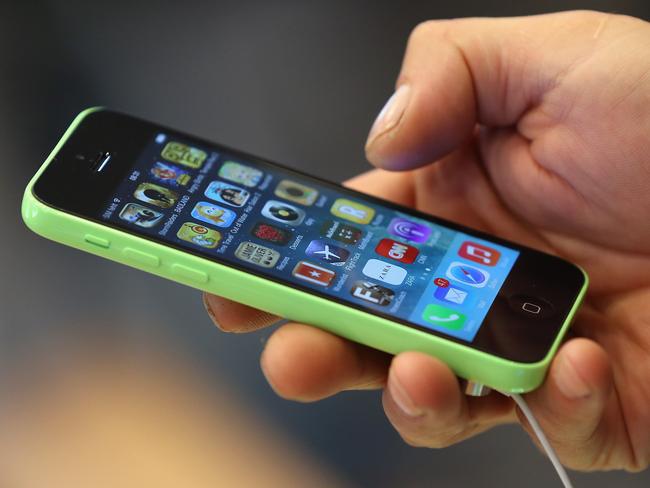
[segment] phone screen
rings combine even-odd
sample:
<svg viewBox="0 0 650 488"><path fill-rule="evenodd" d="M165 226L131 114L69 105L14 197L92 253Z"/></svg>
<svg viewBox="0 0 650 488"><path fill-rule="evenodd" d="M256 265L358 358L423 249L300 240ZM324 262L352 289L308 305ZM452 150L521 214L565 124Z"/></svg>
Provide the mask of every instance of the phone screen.
<svg viewBox="0 0 650 488"><path fill-rule="evenodd" d="M544 359L584 290L585 276L580 269L565 260L429 215L382 200L218 144L119 113L102 110L86 115L65 140L34 184L32 195L53 208L226 265L471 347L512 361L533 362ZM111 154L110 160L98 166L91 163L97 154Z"/></svg>
<svg viewBox="0 0 650 488"><path fill-rule="evenodd" d="M472 341L484 322L486 315L519 256L519 251L412 215L355 194L351 196L340 188L280 167L245 158L218 147L213 147L161 132L151 136L130 170L101 208L99 218L204 255L224 261L276 280L307 288L331 298L465 341Z"/></svg>

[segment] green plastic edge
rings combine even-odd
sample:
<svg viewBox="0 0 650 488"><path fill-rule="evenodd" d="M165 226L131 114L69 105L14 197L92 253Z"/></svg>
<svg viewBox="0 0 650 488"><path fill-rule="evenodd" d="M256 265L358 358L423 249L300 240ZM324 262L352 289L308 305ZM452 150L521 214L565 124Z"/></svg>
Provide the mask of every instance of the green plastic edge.
<svg viewBox="0 0 650 488"><path fill-rule="evenodd" d="M61 243L186 285L255 307L288 319L310 324L348 339L391 354L407 351L419 351L437 357L448 365L460 377L483 384L503 392L522 393L533 390L541 384L552 358L556 352L585 295L588 285L588 275L583 271L585 283L572 309L547 355L540 361L533 363L523 363L507 360L437 336L283 285L155 242L54 209L35 198L32 191L35 182L62 146L85 117L104 108L95 106L84 111L77 116L42 166L25 189L22 205L22 217L28 227L42 236ZM154 266L134 262L122 253L126 247L160 257L160 265ZM203 271L207 274L207 281L202 283L172 273L172 267L176 264ZM108 240L111 244L107 249L84 241L86 233Z"/></svg>

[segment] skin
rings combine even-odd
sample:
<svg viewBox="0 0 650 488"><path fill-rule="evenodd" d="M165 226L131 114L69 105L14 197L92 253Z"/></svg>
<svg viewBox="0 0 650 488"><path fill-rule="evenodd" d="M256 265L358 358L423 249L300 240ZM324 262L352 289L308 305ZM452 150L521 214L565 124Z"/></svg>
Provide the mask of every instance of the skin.
<svg viewBox="0 0 650 488"><path fill-rule="evenodd" d="M592 286L567 342L561 347L541 388L525 396L564 464L577 470L644 469L650 463L650 125L650 24L637 19L594 12L572 12L523 18L434 21L419 25L410 37L397 87L405 87L374 124L366 148L368 159L379 168L349 181L348 186L558 255L581 265L590 274ZM392 357L303 324L289 323L279 328L268 341L260 362L267 379L280 396L299 401L313 401L350 389L383 388L383 406L389 420L409 445L440 448L504 423L517 422L530 429L510 400L495 393L481 399L464 396L450 368L434 358L413 351ZM207 310L222 330L245 333L269 325L278 318L233 302L205 295Z"/></svg>

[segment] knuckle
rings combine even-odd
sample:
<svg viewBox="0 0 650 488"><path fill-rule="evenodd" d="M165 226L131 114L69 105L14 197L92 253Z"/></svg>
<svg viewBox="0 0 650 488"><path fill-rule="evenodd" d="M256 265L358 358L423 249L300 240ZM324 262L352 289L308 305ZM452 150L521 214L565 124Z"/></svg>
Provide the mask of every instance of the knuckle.
<svg viewBox="0 0 650 488"><path fill-rule="evenodd" d="M409 36L408 44L416 44L420 42L423 42L429 39L440 22L432 20L429 20L418 23L412 30Z"/></svg>
<svg viewBox="0 0 650 488"><path fill-rule="evenodd" d="M411 32L409 38L409 44L429 43L433 38L440 37L444 37L452 27L461 24L459 23L466 19L442 19L438 20L429 20L421 22L414 27Z"/></svg>
<svg viewBox="0 0 650 488"><path fill-rule="evenodd" d="M407 60L417 57L417 53L436 41L436 39L445 39L449 30L449 26L455 22L455 20L427 20L416 25L409 34L403 66L397 81L397 85L408 82L410 75L409 70L404 67L408 65Z"/></svg>

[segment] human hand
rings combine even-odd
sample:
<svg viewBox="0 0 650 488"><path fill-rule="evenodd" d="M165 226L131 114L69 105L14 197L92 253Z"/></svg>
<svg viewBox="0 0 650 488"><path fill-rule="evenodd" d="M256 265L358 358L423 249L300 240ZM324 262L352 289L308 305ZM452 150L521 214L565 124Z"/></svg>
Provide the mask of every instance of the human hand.
<svg viewBox="0 0 650 488"><path fill-rule="evenodd" d="M435 21L420 25L411 36L396 91L372 128L366 149L368 157L380 169L351 180L350 186L523 244L557 254L581 265L590 274L592 287L572 329L577 337L561 346L542 387L525 396L564 464L575 469L644 469L650 462L650 283L650 150L650 25L637 19L592 12L574 12L524 18ZM303 324L286 324L271 335L262 357L262 367L273 388L284 397L311 402L342 390L384 387L383 403L388 418L406 441L417 446L443 447L500 424L522 419L510 400L494 393L484 398L464 397L450 368L434 358L417 353L403 353L394 358ZM208 310L221 328L232 332L254 330L278 320L268 314L206 294Z"/></svg>

